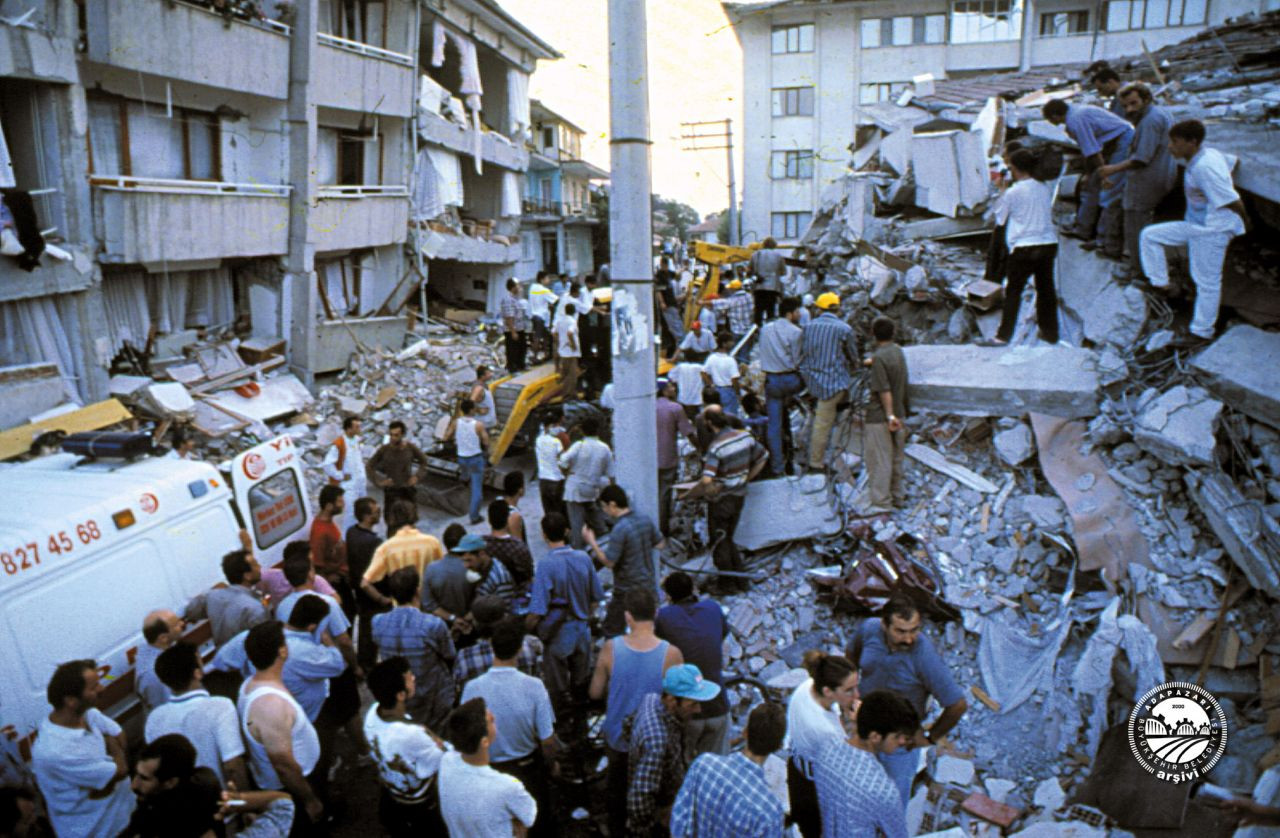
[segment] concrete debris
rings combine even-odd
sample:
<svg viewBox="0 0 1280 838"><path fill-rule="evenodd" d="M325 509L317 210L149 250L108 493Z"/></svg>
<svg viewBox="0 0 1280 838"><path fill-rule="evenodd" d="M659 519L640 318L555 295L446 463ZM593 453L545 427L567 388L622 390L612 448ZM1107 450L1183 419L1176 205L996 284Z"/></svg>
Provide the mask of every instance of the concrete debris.
<svg viewBox="0 0 1280 838"><path fill-rule="evenodd" d="M1210 397L1209 393L1200 388L1179 385L1157 396L1151 390L1139 401L1143 406L1135 422L1134 439L1138 445L1170 465L1203 466L1214 465L1215 435L1222 410L1222 403Z"/></svg>
<svg viewBox="0 0 1280 838"><path fill-rule="evenodd" d="M734 541L741 548L754 551L795 540L833 536L841 531L841 522L832 505L829 493L824 491L824 479L822 475L812 474L799 479L786 478L749 483L740 523L734 535Z"/></svg>
<svg viewBox="0 0 1280 838"><path fill-rule="evenodd" d="M1261 503L1243 497L1234 483L1220 471L1188 472L1185 477L1188 492L1229 554L1254 588L1265 592L1274 598L1280 599L1280 523L1263 509Z"/></svg>
<svg viewBox="0 0 1280 838"><path fill-rule="evenodd" d="M1063 527L1065 509L1064 504L1057 498L1038 495L1026 495L1021 500L1021 509L1023 513L1035 526L1047 529L1057 529Z"/></svg>
<svg viewBox="0 0 1280 838"><path fill-rule="evenodd" d="M974 346L926 345L904 347L909 371L908 397L913 409L965 415L1018 416L1031 411L1069 418L1089 417L1098 414L1099 385L1096 354L1092 351L1062 344L1049 346L996 348Z"/></svg>
<svg viewBox="0 0 1280 838"><path fill-rule="evenodd" d="M1080 247L1081 242L1064 237L1059 246L1058 272L1061 277L1070 277L1070 282L1059 282L1059 302L1062 313L1077 324L1083 338L1100 347L1110 345L1126 352L1134 345L1147 319L1147 304L1144 292L1133 286L1122 286L1112 275L1112 263L1097 258Z"/></svg>
<svg viewBox="0 0 1280 838"><path fill-rule="evenodd" d="M1036 786L1033 797L1034 804L1042 809L1053 812L1063 807L1066 801L1066 795L1062 788L1059 780L1055 777L1049 777L1042 781Z"/></svg>
<svg viewBox="0 0 1280 838"><path fill-rule="evenodd" d="M946 755L938 755L932 775L934 782L967 786L974 781L975 774L975 768L972 761Z"/></svg>
<svg viewBox="0 0 1280 838"><path fill-rule="evenodd" d="M1280 335L1243 324L1232 327L1220 338L1192 359L1191 366L1210 391L1229 404L1252 418L1280 429Z"/></svg>
<svg viewBox="0 0 1280 838"><path fill-rule="evenodd" d="M998 456L1006 465L1013 466L1021 465L1033 455L1034 451L1031 430L1026 424L1020 423L1013 428L996 433L993 437L993 442Z"/></svg>
<svg viewBox="0 0 1280 838"><path fill-rule="evenodd" d="M1134 693L1139 695L1164 681L1164 667L1157 650L1157 641L1151 631L1135 616L1119 614L1120 598L1114 598L1100 617L1097 629L1088 641L1072 675L1072 688L1076 698L1085 709L1086 738L1084 747L1089 755L1095 755L1107 726L1107 697L1111 690L1116 655L1123 651L1135 682Z"/></svg>

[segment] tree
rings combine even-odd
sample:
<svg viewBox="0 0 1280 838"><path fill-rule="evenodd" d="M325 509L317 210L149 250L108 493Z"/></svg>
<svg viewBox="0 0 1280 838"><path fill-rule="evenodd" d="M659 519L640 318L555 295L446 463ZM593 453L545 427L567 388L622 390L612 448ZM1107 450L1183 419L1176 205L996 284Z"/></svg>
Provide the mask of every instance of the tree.
<svg viewBox="0 0 1280 838"><path fill-rule="evenodd" d="M673 237L683 241L687 240L688 232L690 228L700 223L701 217L695 208L674 199L665 199L655 193L652 197L653 221L653 231L655 236L660 236L664 238Z"/></svg>
<svg viewBox="0 0 1280 838"><path fill-rule="evenodd" d="M718 215L718 222L717 231L718 241L723 244L729 244L731 240L730 218L729 209L721 211Z"/></svg>
<svg viewBox="0 0 1280 838"><path fill-rule="evenodd" d="M591 204L598 220L592 228L592 244L593 258L597 271L602 266L610 262L610 222L609 218L610 202L610 194L607 187L591 190Z"/></svg>

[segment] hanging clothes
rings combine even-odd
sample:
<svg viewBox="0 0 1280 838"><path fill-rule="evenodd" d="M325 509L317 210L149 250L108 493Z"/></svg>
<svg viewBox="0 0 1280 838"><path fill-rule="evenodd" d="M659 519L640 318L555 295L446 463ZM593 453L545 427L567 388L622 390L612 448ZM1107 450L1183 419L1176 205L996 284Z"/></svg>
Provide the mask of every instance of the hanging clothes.
<svg viewBox="0 0 1280 838"><path fill-rule="evenodd" d="M508 111L510 115L509 135L518 142L529 138L532 125L530 111L529 88L529 76L513 67L508 69Z"/></svg>
<svg viewBox="0 0 1280 838"><path fill-rule="evenodd" d="M460 207L464 204L464 195L460 160L455 153L436 147L427 147L425 150L429 156L434 168L437 173L441 200L444 205Z"/></svg>
<svg viewBox="0 0 1280 838"><path fill-rule="evenodd" d="M503 172L502 191L502 198L500 214L503 217L513 217L522 215L521 193L519 177L515 172Z"/></svg>
<svg viewBox="0 0 1280 838"><path fill-rule="evenodd" d="M411 221L420 223L438 217L445 209L441 186L441 176L434 165L426 148L419 151L413 175L413 182L411 192Z"/></svg>
<svg viewBox="0 0 1280 838"><path fill-rule="evenodd" d="M432 33L432 47L431 64L434 68L443 66L445 59L446 29L442 21L438 18L433 22Z"/></svg>
<svg viewBox="0 0 1280 838"><path fill-rule="evenodd" d="M2 125L0 125L0 188L15 188L17 185L15 174L13 169L11 156L7 144Z"/></svg>
<svg viewBox="0 0 1280 838"><path fill-rule="evenodd" d="M19 267L28 272L33 271L39 264L39 257L44 251L45 245L31 195L27 191L14 189L4 191L3 200L12 218L12 224L24 252L14 257Z"/></svg>

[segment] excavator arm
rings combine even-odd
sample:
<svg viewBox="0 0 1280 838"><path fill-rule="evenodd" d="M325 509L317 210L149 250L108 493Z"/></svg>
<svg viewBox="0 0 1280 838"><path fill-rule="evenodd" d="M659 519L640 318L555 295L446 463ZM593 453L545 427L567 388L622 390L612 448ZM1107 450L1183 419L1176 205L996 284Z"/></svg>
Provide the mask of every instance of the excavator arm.
<svg viewBox="0 0 1280 838"><path fill-rule="evenodd" d="M723 266L735 264L749 261L754 253L763 246L758 242L745 246L727 245L694 240L691 244L691 254L693 258L709 266L709 271L705 280L694 280L686 297L683 320L686 330L696 320L705 298L708 294L719 294L720 277Z"/></svg>

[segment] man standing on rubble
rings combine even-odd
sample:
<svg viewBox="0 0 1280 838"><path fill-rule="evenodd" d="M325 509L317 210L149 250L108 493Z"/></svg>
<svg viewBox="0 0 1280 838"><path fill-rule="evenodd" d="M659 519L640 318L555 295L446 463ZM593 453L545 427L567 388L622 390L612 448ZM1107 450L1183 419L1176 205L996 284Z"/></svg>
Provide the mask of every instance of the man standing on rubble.
<svg viewBox="0 0 1280 838"><path fill-rule="evenodd" d="M821 312L802 332L800 372L810 395L818 400L811 431L808 463L810 471L822 471L826 466L826 452L838 406L847 399L853 380L853 371L856 367L858 355L855 332L851 326L839 317L840 299L834 292L825 292L816 299L815 305Z"/></svg>
<svg viewBox="0 0 1280 838"><path fill-rule="evenodd" d="M903 350L894 342L895 322L881 315L873 320L872 331L877 345L869 361L870 372L868 385L869 399L865 414L863 432L863 455L868 478L864 496L858 505L865 514L882 514L900 506L905 502L902 477L906 434L902 419L907 413L906 399L908 370Z"/></svg>
<svg viewBox="0 0 1280 838"><path fill-rule="evenodd" d="M1124 238L1129 260L1128 279L1142 279L1139 241L1142 231L1153 222L1156 208L1173 187L1176 179L1176 168L1169 146L1169 131L1173 122L1166 109L1155 104L1149 86L1135 81L1121 89L1115 100L1123 103L1128 119L1137 126L1128 158L1118 164L1103 166L1098 171L1105 185L1110 185L1117 174L1126 173L1123 199Z"/></svg>
<svg viewBox="0 0 1280 838"><path fill-rule="evenodd" d="M754 304L752 298L743 287L742 281L735 278L730 281L727 286L730 294L721 301L720 309L725 314L729 332L732 336L733 345L740 343L751 329L754 313Z"/></svg>
<svg viewBox="0 0 1280 838"><path fill-rule="evenodd" d="M525 368L525 359L530 321L521 298L521 286L519 281L513 277L508 279L506 285L507 293L501 301L501 313L504 331L504 345L506 357L506 368L509 374L517 374Z"/></svg>
<svg viewBox="0 0 1280 838"><path fill-rule="evenodd" d="M1092 77L1091 81L1097 94L1101 97L1109 100L1108 109L1113 113L1123 118L1130 118L1119 94L1123 85L1120 75L1112 68L1108 66L1099 69Z"/></svg>
<svg viewBox="0 0 1280 838"><path fill-rule="evenodd" d="M708 494L708 532L713 544L713 560L717 570L740 574L744 572L742 557L734 539L746 497L748 485L768 463L768 454L749 432L731 424L733 418L721 410L704 412L708 424L715 435L706 452L700 484ZM721 594L742 593L749 589L749 583L743 575L720 577L718 586Z"/></svg>
<svg viewBox="0 0 1280 838"><path fill-rule="evenodd" d="M1187 161L1184 182L1187 206L1184 220L1151 225L1143 231L1140 241L1142 266L1152 285L1163 290L1169 283L1166 247L1186 245L1190 264L1190 273L1196 289L1196 298L1189 338L1183 338L1184 344L1213 339L1220 301L1223 261L1231 239L1246 232L1248 225L1247 212L1232 182L1231 166L1222 151L1204 147L1205 127L1199 120L1185 120L1172 126L1169 133L1169 148L1174 157Z"/></svg>
<svg viewBox="0 0 1280 838"><path fill-rule="evenodd" d="M1019 149L1010 156L1010 167L1015 183L999 200L995 213L996 223L1004 227L1009 253L1006 264L1007 280L1001 321L994 339L979 342L983 345L1004 346L1012 339L1017 326L1022 294L1028 279L1035 275L1036 317L1040 339L1055 344L1059 338L1056 289L1054 282L1054 270L1059 239L1053 225L1052 214L1053 191L1049 185L1032 176L1036 161L1034 153L1027 149Z"/></svg>
<svg viewBox="0 0 1280 838"><path fill-rule="evenodd" d="M788 297L781 300L780 316L765 325L761 333L758 356L761 368L765 375L765 392L768 421L767 439L770 457L770 470L773 476L782 476L785 470L787 457L784 448L784 429L789 422L790 401L802 390L804 385L799 373L802 342L802 330L797 324L800 317L800 299Z"/></svg>
<svg viewBox="0 0 1280 838"><path fill-rule="evenodd" d="M1082 245L1087 250L1099 250L1104 257L1118 260L1122 255L1121 217L1124 188L1124 174L1113 175L1110 186L1102 186L1098 171L1103 165L1119 163L1126 158L1133 134L1133 126L1125 119L1101 107L1089 105L1068 105L1064 100L1056 99L1045 104L1042 111L1045 119L1057 126L1064 126L1067 133L1078 145L1085 162L1086 174L1099 188L1098 203L1102 211L1097 238ZM1076 238L1089 239L1092 231L1080 226L1066 233ZM1077 225L1082 221L1078 214Z"/></svg>
<svg viewBox="0 0 1280 838"><path fill-rule="evenodd" d="M899 748L890 753L879 753L878 758L900 793L904 808L909 800L918 759L913 749L934 745L952 730L967 710L967 703L960 688L928 636L921 634L923 619L918 607L904 594L893 594L885 606L879 618L867 618L859 625L847 651L847 656L861 671L861 687L864 695L880 690L888 690L906 699L921 719L925 718L929 696L934 696L944 710L928 731L917 729L908 747Z"/></svg>
<svg viewBox="0 0 1280 838"><path fill-rule="evenodd" d="M786 271L785 259L774 238L766 237L762 243L762 249L755 252L751 257L749 267L756 280L754 288L754 322L758 326L777 315L779 298L782 292L782 279Z"/></svg>
<svg viewBox="0 0 1280 838"><path fill-rule="evenodd" d="M349 503L343 514L341 525L343 531L357 523L354 510L354 501L367 495L364 458L360 441L362 423L360 417L348 416L343 421L342 432L332 443L326 453L322 466L329 483L341 487Z"/></svg>
<svg viewBox="0 0 1280 838"><path fill-rule="evenodd" d="M369 481L384 491L384 507L389 512L396 500L405 500L413 504L416 518L416 486L425 475L428 463L425 453L417 446L406 439L407 431L404 421L395 420L388 427L389 441L378 448L366 465L366 475Z"/></svg>

